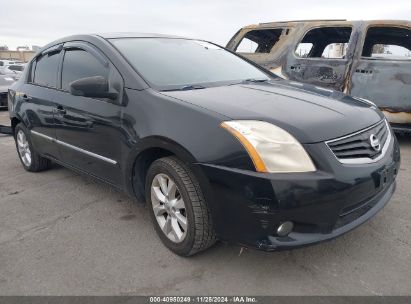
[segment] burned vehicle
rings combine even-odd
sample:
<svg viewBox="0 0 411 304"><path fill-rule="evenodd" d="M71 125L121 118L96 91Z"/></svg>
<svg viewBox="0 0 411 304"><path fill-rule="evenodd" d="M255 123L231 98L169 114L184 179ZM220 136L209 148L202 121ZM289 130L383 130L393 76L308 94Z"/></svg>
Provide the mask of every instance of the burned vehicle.
<svg viewBox="0 0 411 304"><path fill-rule="evenodd" d="M240 54L284 78L344 92L353 96L372 101L381 109L393 126L394 130L411 132L411 21L357 21L335 20L314 20L265 23L247 26L239 30L229 42L227 48Z"/></svg>

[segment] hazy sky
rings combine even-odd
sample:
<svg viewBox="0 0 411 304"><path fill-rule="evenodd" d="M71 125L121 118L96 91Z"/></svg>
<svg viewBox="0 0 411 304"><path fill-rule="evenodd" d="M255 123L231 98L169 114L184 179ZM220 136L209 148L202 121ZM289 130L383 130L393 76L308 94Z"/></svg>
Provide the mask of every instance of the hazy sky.
<svg viewBox="0 0 411 304"><path fill-rule="evenodd" d="M232 0L228 1L218 0L199 1L193 0L153 0L149 1L111 0L2 0L0 7L0 45L6 44L12 49L20 45L43 45L55 39L65 36L78 33L123 32L131 31L172 34L205 39L225 45L238 29L245 25L263 22L302 19L331 19L340 18L353 20L376 19L400 19L411 20L411 2L407 0L369 0L365 1L353 0L332 1L328 0L311 1L295 0L278 1L270 0Z"/></svg>

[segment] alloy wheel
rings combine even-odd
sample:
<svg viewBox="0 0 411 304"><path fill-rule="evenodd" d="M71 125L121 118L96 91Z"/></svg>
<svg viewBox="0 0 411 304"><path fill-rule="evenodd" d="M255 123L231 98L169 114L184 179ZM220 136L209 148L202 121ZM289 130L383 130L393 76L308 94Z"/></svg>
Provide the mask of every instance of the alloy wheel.
<svg viewBox="0 0 411 304"><path fill-rule="evenodd" d="M152 207L158 224L165 235L172 241L176 243L182 242L185 238L187 234L187 217L185 204L181 194L174 180L165 174L161 173L156 175L152 181L151 190L151 197Z"/></svg>
<svg viewBox="0 0 411 304"><path fill-rule="evenodd" d="M30 148L29 143L25 134L22 130L19 130L16 137L18 150L21 159L23 163L26 167L30 167L32 161L32 157Z"/></svg>

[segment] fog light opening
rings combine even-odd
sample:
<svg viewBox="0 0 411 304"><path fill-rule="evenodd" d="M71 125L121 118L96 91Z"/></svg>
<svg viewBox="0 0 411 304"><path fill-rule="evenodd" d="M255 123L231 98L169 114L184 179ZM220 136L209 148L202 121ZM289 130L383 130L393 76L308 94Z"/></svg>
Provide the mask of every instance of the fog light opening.
<svg viewBox="0 0 411 304"><path fill-rule="evenodd" d="M286 236L291 232L294 226L293 222L289 221L286 221L279 225L276 232L278 236L282 236L280 237Z"/></svg>

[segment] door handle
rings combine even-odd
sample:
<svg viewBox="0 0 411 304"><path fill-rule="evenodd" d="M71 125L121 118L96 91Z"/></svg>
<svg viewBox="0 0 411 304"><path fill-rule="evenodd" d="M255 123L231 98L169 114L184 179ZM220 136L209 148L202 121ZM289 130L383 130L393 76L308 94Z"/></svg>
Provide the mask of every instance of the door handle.
<svg viewBox="0 0 411 304"><path fill-rule="evenodd" d="M366 74L372 74L373 72L373 70L358 69L357 68L355 72L357 73Z"/></svg>
<svg viewBox="0 0 411 304"><path fill-rule="evenodd" d="M303 69L301 65L292 65L291 64L290 69L295 72L299 72Z"/></svg>
<svg viewBox="0 0 411 304"><path fill-rule="evenodd" d="M27 95L28 94L23 94L22 98L24 101L28 101L32 99L33 98Z"/></svg>
<svg viewBox="0 0 411 304"><path fill-rule="evenodd" d="M66 110L60 105L58 105L56 109L56 111L58 114L62 114L62 115L66 114Z"/></svg>

